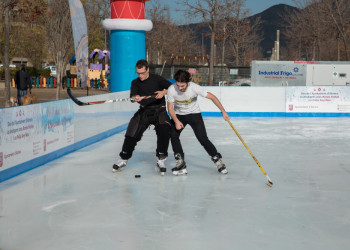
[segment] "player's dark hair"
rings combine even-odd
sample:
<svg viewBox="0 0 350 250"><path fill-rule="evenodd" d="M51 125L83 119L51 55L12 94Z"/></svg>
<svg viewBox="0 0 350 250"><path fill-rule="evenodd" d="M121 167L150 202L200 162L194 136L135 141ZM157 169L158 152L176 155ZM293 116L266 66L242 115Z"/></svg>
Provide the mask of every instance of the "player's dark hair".
<svg viewBox="0 0 350 250"><path fill-rule="evenodd" d="M144 66L146 70L149 68L149 65L147 61L142 59L142 60L137 61L136 66L138 69L142 69Z"/></svg>
<svg viewBox="0 0 350 250"><path fill-rule="evenodd" d="M182 83L184 82L189 83L191 80L191 76L189 72L184 70L179 70L175 73L174 78L177 82L182 82Z"/></svg>

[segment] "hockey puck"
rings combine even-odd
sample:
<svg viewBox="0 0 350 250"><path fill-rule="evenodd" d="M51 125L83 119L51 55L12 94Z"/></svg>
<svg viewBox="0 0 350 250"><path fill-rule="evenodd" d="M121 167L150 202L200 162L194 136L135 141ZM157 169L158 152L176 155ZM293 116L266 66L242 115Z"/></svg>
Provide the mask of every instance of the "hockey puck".
<svg viewBox="0 0 350 250"><path fill-rule="evenodd" d="M135 175L135 178L141 178L141 175Z"/></svg>

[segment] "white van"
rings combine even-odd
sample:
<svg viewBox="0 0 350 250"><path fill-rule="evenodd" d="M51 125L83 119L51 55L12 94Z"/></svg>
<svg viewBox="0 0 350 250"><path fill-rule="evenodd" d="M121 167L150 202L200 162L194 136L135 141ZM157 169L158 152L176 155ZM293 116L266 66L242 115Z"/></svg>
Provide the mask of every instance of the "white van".
<svg viewBox="0 0 350 250"><path fill-rule="evenodd" d="M56 77L56 66L46 66L45 69L50 69L51 73L52 76L55 77Z"/></svg>

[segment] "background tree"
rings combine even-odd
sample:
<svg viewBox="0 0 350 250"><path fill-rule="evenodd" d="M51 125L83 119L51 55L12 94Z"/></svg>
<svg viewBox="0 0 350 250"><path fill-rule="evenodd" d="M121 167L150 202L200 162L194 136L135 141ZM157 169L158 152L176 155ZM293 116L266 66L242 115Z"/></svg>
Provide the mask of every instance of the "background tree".
<svg viewBox="0 0 350 250"><path fill-rule="evenodd" d="M24 38L21 42L21 49L23 57L27 58L33 65L34 67L39 68L41 67L44 58L47 58L48 54L46 39L45 25L29 25L28 29L24 29L22 34L20 35Z"/></svg>
<svg viewBox="0 0 350 250"><path fill-rule="evenodd" d="M350 39L350 0L323 0L320 7L326 22L330 25L330 29L332 36L333 34L333 39L337 39L337 46L339 51L342 50L346 61L349 61Z"/></svg>
<svg viewBox="0 0 350 250"><path fill-rule="evenodd" d="M228 50L230 57L227 62L232 63L238 66L241 65L249 65L251 59L261 56L261 51L258 49L261 38L258 34L258 28L260 24L260 18L249 19L249 9L245 9L245 0L240 0L234 1L226 0L220 7L221 18L218 24L217 36L222 42L222 63L225 63L225 57L224 53L226 49L225 42L230 46Z"/></svg>
<svg viewBox="0 0 350 250"><path fill-rule="evenodd" d="M350 37L350 2L346 0L305 0L301 1L295 1L299 8L285 17L288 24L284 32L285 36L288 38L288 45L289 59L294 60L327 60L331 61L336 60L349 60Z"/></svg>
<svg viewBox="0 0 350 250"><path fill-rule="evenodd" d="M107 33L110 34L106 31L105 31L102 25L102 21L107 18L110 18L110 0L81 0L82 4L83 4L87 22L88 29L89 49L90 54L94 49L107 49Z"/></svg>
<svg viewBox="0 0 350 250"><path fill-rule="evenodd" d="M325 25L323 17L319 10L319 2L314 0L307 0L303 2L295 2L299 8L289 15L286 16L287 20L288 26L284 32L289 39L289 44L290 50L297 50L297 54L302 58L306 60L319 60L323 57L320 54L321 43L321 39L324 38L325 29L324 25Z"/></svg>
<svg viewBox="0 0 350 250"><path fill-rule="evenodd" d="M0 41L3 47L4 54L3 55L3 61L5 72L5 107L9 107L10 89L10 81L9 64L10 58L14 53L18 51L20 44L22 47L22 51L30 56L34 54L27 52L38 44L37 40L29 40L25 33L15 31L21 30L30 31L31 27L40 22L38 21L45 11L46 2L42 0L33 1L35 0L28 1L22 0L6 0L1 2L0 3L0 9L4 16L4 20L3 24L4 32L3 40Z"/></svg>
<svg viewBox="0 0 350 250"><path fill-rule="evenodd" d="M56 66L57 76L57 86L56 99L59 100L60 98L60 87L62 78L65 74L66 65L67 65L70 58L74 53L74 48L71 22L69 6L68 1L54 0L50 0L48 8L49 8L47 17L46 22L46 28L48 43L49 50L51 54Z"/></svg>
<svg viewBox="0 0 350 250"><path fill-rule="evenodd" d="M225 0L183 0L180 4L186 7L185 13L189 17L199 17L203 19L203 20L208 26L210 30L210 48L209 71L209 79L208 84L212 86L213 80L213 76L214 56L215 42L217 27L219 21L221 17L219 11L221 6L225 4Z"/></svg>
<svg viewBox="0 0 350 250"><path fill-rule="evenodd" d="M22 0L18 0L15 8L13 9L11 38L12 42L11 50L15 52L17 56L25 57L32 63L34 67L40 67L43 59L47 57L47 47L45 35L46 35L45 28L45 16L47 9L47 2L44 0L30 1Z"/></svg>
<svg viewBox="0 0 350 250"><path fill-rule="evenodd" d="M10 36L9 32L10 20L10 12L11 8L13 8L14 1L12 1L8 0L1 3L2 10L4 15L4 42L3 40L4 47L4 51L3 64L5 71L5 93L4 91L5 97L5 107L9 107L10 105L10 82L9 61L9 42Z"/></svg>
<svg viewBox="0 0 350 250"><path fill-rule="evenodd" d="M232 17L236 15L236 11L240 10L239 4L240 5L242 1L244 5L245 0L231 1L233 0L225 0L222 5L219 5L218 9L221 14L220 19L218 22L218 29L216 33L216 40L219 40L221 44L221 63L224 64L225 62L225 51L227 38L232 35L232 30L229 29L229 26L232 22Z"/></svg>
<svg viewBox="0 0 350 250"><path fill-rule="evenodd" d="M147 12L148 18L152 21L153 25L152 30L146 33L146 45L149 62L155 64L163 64L163 55L167 55L166 49L171 41L174 37L168 35L172 33L171 28L172 24L170 19L169 8L161 4L159 0L151 1L151 5Z"/></svg>
<svg viewBox="0 0 350 250"><path fill-rule="evenodd" d="M171 20L168 7L161 4L159 0L155 0L151 2L150 7L147 12L148 17L153 23L153 29L149 32L146 33L146 43L148 58L149 62L153 64L163 64L165 61L170 62L172 61L172 55L183 57L193 57L199 54L199 47L195 40L194 32L188 26L178 26Z"/></svg>

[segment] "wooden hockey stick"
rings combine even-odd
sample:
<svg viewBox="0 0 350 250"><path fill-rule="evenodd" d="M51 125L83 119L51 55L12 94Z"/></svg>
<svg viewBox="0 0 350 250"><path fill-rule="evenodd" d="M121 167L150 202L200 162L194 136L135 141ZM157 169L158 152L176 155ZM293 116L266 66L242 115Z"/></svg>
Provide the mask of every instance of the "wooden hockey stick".
<svg viewBox="0 0 350 250"><path fill-rule="evenodd" d="M266 172L255 157L246 144L242 138L232 124L228 118L227 121L230 125L236 134L243 144L254 160L255 162L266 177L268 182L266 184L271 187L272 187L273 183L269 177L268 176Z"/></svg>

